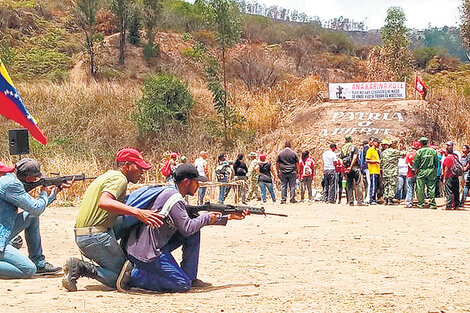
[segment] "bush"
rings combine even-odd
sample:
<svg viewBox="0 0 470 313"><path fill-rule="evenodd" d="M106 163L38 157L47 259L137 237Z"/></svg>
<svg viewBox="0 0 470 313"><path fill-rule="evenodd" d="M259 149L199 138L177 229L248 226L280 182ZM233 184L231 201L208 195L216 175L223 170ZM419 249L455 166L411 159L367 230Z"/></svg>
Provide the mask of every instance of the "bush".
<svg viewBox="0 0 470 313"><path fill-rule="evenodd" d="M147 43L143 45L143 53L144 57L148 59L152 58L160 56L159 55L159 46L158 44L154 44L150 42Z"/></svg>
<svg viewBox="0 0 470 313"><path fill-rule="evenodd" d="M201 60L205 52L207 52L207 48L203 43L199 42L198 42L189 48L185 48L183 51L183 55L186 57L193 58L197 60Z"/></svg>
<svg viewBox="0 0 470 313"><path fill-rule="evenodd" d="M137 103L137 108L132 117L136 123L141 135L159 131L173 123L183 124L187 124L190 111L193 105L193 100L187 86L181 82L179 78L172 74L155 75L145 80L142 90L142 97Z"/></svg>
<svg viewBox="0 0 470 313"><path fill-rule="evenodd" d="M26 78L42 77L46 79L50 74L59 70L68 70L72 65L71 59L65 54L49 49L17 49L15 52L14 67L17 72L25 74Z"/></svg>
<svg viewBox="0 0 470 313"><path fill-rule="evenodd" d="M413 51L413 55L417 62L417 66L420 68L425 69L429 61L435 56L439 54L444 51L439 51L439 49L432 47L425 47L423 48L417 49Z"/></svg>

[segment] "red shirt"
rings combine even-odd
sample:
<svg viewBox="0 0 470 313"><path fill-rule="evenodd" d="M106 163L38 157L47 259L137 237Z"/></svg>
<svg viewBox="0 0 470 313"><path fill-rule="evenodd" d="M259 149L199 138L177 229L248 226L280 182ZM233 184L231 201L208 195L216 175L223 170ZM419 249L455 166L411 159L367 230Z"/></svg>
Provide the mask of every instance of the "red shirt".
<svg viewBox="0 0 470 313"><path fill-rule="evenodd" d="M457 156L453 154L449 154L444 160L443 163L443 167L446 167L447 169L447 175L444 177L447 179L453 177L451 169L454 163L455 159Z"/></svg>
<svg viewBox="0 0 470 313"><path fill-rule="evenodd" d="M417 150L413 149L411 151L407 153L405 158L405 162L408 166L407 178L415 177L415 173L412 170L413 165L413 161L417 153Z"/></svg>
<svg viewBox="0 0 470 313"><path fill-rule="evenodd" d="M299 162L300 171L299 176L300 174L300 179L302 179L305 177L309 177L313 179L314 169L315 164L314 160L310 157L308 157L305 162L304 164L303 160L301 160ZM304 166L307 165L310 167L311 171L311 175L307 176L304 176Z"/></svg>

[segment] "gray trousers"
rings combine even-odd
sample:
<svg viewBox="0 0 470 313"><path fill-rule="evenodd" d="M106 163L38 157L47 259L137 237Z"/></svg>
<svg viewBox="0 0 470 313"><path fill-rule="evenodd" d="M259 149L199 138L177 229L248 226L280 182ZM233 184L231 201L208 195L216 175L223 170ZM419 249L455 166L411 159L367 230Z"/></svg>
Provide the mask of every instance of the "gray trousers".
<svg viewBox="0 0 470 313"><path fill-rule="evenodd" d="M290 201L293 202L295 201L295 189L297 174L295 173L282 173L281 171L280 175L281 185L281 202L285 202L287 198L287 188L289 184L290 196Z"/></svg>

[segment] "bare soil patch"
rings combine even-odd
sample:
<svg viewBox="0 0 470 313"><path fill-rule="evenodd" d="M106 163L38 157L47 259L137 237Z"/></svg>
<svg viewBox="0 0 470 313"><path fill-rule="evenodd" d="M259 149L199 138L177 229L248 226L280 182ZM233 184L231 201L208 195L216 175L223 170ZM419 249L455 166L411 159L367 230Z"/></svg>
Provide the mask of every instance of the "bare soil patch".
<svg viewBox="0 0 470 313"><path fill-rule="evenodd" d="M289 213L289 218L251 216L243 221L233 221L226 227L211 226L203 229L199 277L214 284L212 288L195 290L185 294L153 294L134 291L128 294L112 291L92 280L80 279L77 292L69 293L62 288L60 277L25 280L0 280L0 306L3 312L148 312L156 310L163 312L398 312L457 312L470 311L470 290L468 283L470 276L470 240L468 234L470 212L406 209L401 206L391 207L380 206L360 207L306 203L290 205L267 205L267 211ZM50 263L63 265L67 257L79 255L73 237L73 227L77 208L50 207L42 217L42 233L45 253Z"/></svg>

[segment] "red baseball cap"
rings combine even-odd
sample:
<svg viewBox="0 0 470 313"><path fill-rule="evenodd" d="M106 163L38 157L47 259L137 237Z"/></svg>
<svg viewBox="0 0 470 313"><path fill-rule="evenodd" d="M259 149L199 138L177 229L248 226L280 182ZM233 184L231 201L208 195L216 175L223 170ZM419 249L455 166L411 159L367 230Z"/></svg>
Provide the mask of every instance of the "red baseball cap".
<svg viewBox="0 0 470 313"><path fill-rule="evenodd" d="M422 146L421 142L417 141L414 141L412 145L413 148L416 149L420 149Z"/></svg>
<svg viewBox="0 0 470 313"><path fill-rule="evenodd" d="M146 170L150 169L152 166L151 164L144 160L143 156L142 156L141 152L136 149L132 148L123 148L118 151L116 155L116 161L119 162L133 162L143 169Z"/></svg>
<svg viewBox="0 0 470 313"><path fill-rule="evenodd" d="M12 173L15 169L15 167L9 167L5 165L5 164L0 161L0 173Z"/></svg>
<svg viewBox="0 0 470 313"><path fill-rule="evenodd" d="M172 152L170 156L171 158L176 159L178 156L179 155L175 152Z"/></svg>

